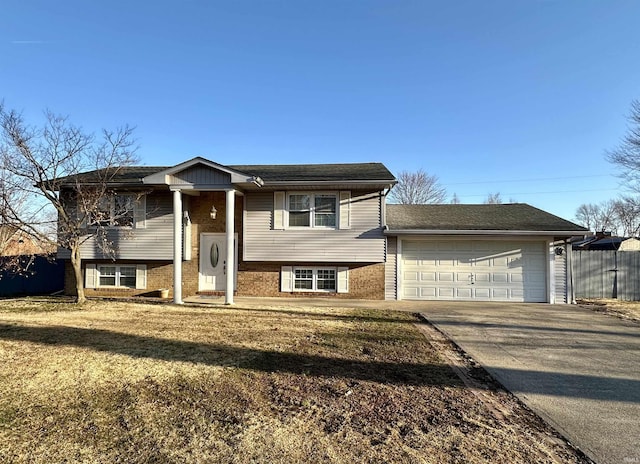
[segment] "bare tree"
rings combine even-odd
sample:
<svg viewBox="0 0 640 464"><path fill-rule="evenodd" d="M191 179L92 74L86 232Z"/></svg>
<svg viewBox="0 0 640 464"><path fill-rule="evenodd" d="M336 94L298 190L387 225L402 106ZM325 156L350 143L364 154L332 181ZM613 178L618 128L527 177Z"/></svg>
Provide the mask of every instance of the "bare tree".
<svg viewBox="0 0 640 464"><path fill-rule="evenodd" d="M609 200L598 204L581 204L576 211L576 220L590 230L595 232L602 231L609 231L618 234L618 224L616 210L616 201Z"/></svg>
<svg viewBox="0 0 640 464"><path fill-rule="evenodd" d="M620 175L626 182L629 187L636 192L640 192L640 100L634 100L631 104L631 112L628 118L629 122L626 134L622 140L620 146L613 150L607 152L606 156L609 161L620 168Z"/></svg>
<svg viewBox="0 0 640 464"><path fill-rule="evenodd" d="M108 241L106 232L105 201L115 196L109 186L110 182L123 168L135 162L135 146L132 137L133 129L125 126L114 131L103 130L102 136L97 138L69 122L67 118L45 111L45 123L40 127L28 125L19 112L6 109L0 103L0 156L5 194L20 195L23 201L13 202L10 197L3 198L0 208L3 223L12 225L43 242L51 242L70 251L71 261L76 283L77 303L85 302L81 262L81 245L93 237L106 255L113 255L113 244ZM77 174L94 170L90 184L84 181ZM55 234L50 233L53 227Z"/></svg>
<svg viewBox="0 0 640 464"><path fill-rule="evenodd" d="M434 175L430 175L421 169L415 172L405 171L400 172L398 176L398 183L390 192L390 199L392 203L407 204L424 204L443 203L446 198L446 189L440 185L438 177Z"/></svg>
<svg viewBox="0 0 640 464"><path fill-rule="evenodd" d="M627 237L634 237L640 235L640 201L638 198L628 197L623 197L614 201L613 205L616 221L618 225L618 230L621 235Z"/></svg>
<svg viewBox="0 0 640 464"><path fill-rule="evenodd" d="M485 204L500 204L503 202L501 196L502 195L498 192L494 193L489 193L487 197L484 201Z"/></svg>

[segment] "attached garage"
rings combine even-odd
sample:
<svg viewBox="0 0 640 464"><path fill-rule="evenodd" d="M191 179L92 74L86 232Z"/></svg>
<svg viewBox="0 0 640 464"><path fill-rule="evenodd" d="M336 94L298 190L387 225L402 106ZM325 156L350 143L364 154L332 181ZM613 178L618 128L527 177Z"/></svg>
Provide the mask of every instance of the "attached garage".
<svg viewBox="0 0 640 464"><path fill-rule="evenodd" d="M587 230L575 224L526 204L458 205L386 205L387 260L385 271L386 295L387 299L535 302L559 303L572 301L571 291L570 267L565 261L570 257L568 239L586 234Z"/></svg>
<svg viewBox="0 0 640 464"><path fill-rule="evenodd" d="M432 300L466 300L489 301L545 302L547 298L546 270L547 266L546 242L536 241L459 240L437 240L402 240L400 285L403 299Z"/></svg>

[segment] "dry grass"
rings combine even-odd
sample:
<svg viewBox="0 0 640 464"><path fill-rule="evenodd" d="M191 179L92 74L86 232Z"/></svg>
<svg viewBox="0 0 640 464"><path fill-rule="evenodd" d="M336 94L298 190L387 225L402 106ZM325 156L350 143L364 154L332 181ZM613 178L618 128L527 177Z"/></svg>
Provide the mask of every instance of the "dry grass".
<svg viewBox="0 0 640 464"><path fill-rule="evenodd" d="M625 301L614 299L578 299L578 305L591 309L595 311L604 313L618 317L622 319L630 320L640 322L640 301Z"/></svg>
<svg viewBox="0 0 640 464"><path fill-rule="evenodd" d="M182 463L221 462L238 463L353 462L506 463L552 462L558 455L563 463L580 460L561 444L552 445L525 421L499 421L463 385L415 326L413 315L369 309L197 308L91 301L82 311L54 301L0 301L0 379L3 393L0 397L0 462L15 463L100 462L131 463Z"/></svg>

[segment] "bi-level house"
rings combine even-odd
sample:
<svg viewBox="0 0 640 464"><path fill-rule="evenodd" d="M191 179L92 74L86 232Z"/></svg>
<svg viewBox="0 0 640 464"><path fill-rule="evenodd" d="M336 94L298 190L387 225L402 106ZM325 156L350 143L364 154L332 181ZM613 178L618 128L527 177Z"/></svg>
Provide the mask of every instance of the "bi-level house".
<svg viewBox="0 0 640 464"><path fill-rule="evenodd" d="M87 241L82 248L84 283L87 295L152 295L165 288L170 289L174 303L181 303L184 297L199 294L225 295L226 303L233 303L234 294L246 296L325 296L367 299L445 299L570 302L570 278L566 258L567 238L586 233L584 228L527 205L387 205L384 198L397 181L382 163L295 165L240 165L226 166L198 157L172 167L125 167L113 180L113 196L107 200L126 212L108 228L109 239L114 243L115 256L106 257L94 241ZM68 264L66 291L73 292L73 275ZM68 252L61 250L58 257L68 260Z"/></svg>

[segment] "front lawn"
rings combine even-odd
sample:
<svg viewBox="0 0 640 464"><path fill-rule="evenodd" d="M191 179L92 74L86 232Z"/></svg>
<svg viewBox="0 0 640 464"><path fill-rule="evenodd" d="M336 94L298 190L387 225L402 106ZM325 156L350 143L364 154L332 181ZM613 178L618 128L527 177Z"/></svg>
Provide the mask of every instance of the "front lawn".
<svg viewBox="0 0 640 464"><path fill-rule="evenodd" d="M583 307L599 312L618 317L622 319L640 322L640 301L628 301L613 299L578 299L578 304Z"/></svg>
<svg viewBox="0 0 640 464"><path fill-rule="evenodd" d="M108 462L135 463L267 463L492 462L576 462L580 459L561 443L551 444L540 431L529 428L526 420L499 420L469 391L416 327L417 318L409 314L371 309L255 307L209 308L92 301L81 311L65 304L21 300L0 302L0 463Z"/></svg>

